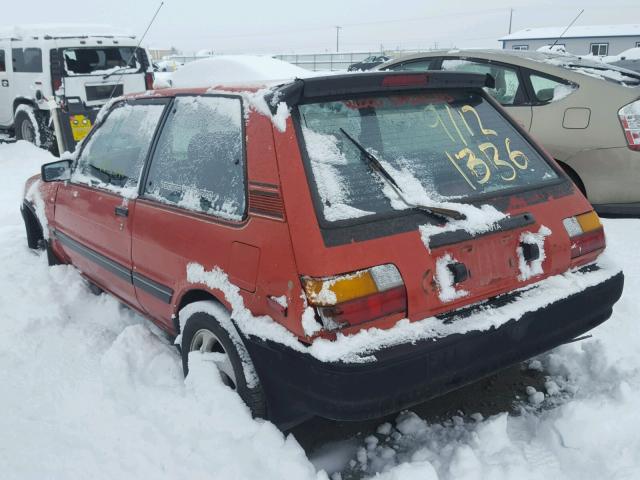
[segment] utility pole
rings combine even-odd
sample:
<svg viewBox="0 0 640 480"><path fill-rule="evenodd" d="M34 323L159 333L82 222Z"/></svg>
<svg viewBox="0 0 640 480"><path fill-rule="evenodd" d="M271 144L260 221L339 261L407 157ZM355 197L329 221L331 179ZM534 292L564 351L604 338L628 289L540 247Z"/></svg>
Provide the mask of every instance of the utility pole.
<svg viewBox="0 0 640 480"><path fill-rule="evenodd" d="M514 8L510 8L510 14L509 23L508 34L511 34L512 28L513 9Z"/></svg>
<svg viewBox="0 0 640 480"><path fill-rule="evenodd" d="M340 30L343 28L340 26L336 26L336 53L339 52L339 36Z"/></svg>

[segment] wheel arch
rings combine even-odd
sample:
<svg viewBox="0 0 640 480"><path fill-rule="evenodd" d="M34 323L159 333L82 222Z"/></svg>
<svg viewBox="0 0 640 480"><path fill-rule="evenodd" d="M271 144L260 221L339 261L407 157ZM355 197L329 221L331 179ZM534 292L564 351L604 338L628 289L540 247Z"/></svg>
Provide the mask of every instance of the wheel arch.
<svg viewBox="0 0 640 480"><path fill-rule="evenodd" d="M14 118L17 108L21 105L26 105L30 106L34 108L34 110L39 110L39 109L36 103L33 99L25 97L18 97L14 99L13 104L13 110Z"/></svg>
<svg viewBox="0 0 640 480"><path fill-rule="evenodd" d="M556 159L556 162L562 167L565 172L571 179L586 198L587 192L584 183L577 172L570 166L566 163L562 161Z"/></svg>
<svg viewBox="0 0 640 480"><path fill-rule="evenodd" d="M210 301L224 308L230 314L230 310L225 302L221 300L211 291L201 288L191 288L180 293L179 300L175 303L176 307L174 311L173 320L174 327L176 334L180 334L181 332L179 317L179 312L185 307L190 304L201 301Z"/></svg>
<svg viewBox="0 0 640 480"><path fill-rule="evenodd" d="M27 232L27 240L29 248L34 249L40 248L40 241L44 240L44 232L43 227L40 222L31 203L24 201L21 211Z"/></svg>

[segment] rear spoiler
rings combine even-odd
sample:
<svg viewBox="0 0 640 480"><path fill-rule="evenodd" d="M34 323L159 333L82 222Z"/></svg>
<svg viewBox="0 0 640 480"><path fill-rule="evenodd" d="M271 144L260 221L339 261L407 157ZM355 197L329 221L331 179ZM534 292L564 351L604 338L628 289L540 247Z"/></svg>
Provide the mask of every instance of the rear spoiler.
<svg viewBox="0 0 640 480"><path fill-rule="evenodd" d="M284 102L290 107L294 106L306 100L325 97L356 94L377 93L388 91L397 91L452 88L495 88L495 81L492 75L460 72L426 71L424 72L373 72L314 77L303 79L297 79L290 83L278 86L265 95L265 100L274 114L279 103Z"/></svg>

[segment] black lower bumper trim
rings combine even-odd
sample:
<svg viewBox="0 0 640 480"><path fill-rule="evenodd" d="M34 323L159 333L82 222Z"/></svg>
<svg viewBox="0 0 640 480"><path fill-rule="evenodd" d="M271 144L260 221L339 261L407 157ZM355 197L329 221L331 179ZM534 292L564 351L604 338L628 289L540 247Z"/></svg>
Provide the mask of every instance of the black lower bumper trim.
<svg viewBox="0 0 640 480"><path fill-rule="evenodd" d="M640 202L635 203L606 204L594 204L593 206L597 213L602 216L619 217L640 217Z"/></svg>
<svg viewBox="0 0 640 480"><path fill-rule="evenodd" d="M521 318L512 320L496 329L456 334L435 340L425 340L389 348L376 353L377 361L369 363L328 363L272 342L249 337L246 342L267 396L269 418L281 426L289 426L307 418L317 416L337 420L362 420L380 417L407 408L475 381L511 365L547 351L584 333L608 319L612 312L612 307L622 294L624 278L621 272L605 281L533 312L527 312Z"/></svg>

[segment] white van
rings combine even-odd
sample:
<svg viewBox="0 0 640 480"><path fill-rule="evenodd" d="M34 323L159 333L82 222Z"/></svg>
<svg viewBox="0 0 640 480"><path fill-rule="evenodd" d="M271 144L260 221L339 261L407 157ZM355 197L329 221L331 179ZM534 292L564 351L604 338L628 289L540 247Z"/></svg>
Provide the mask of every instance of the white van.
<svg viewBox="0 0 640 480"><path fill-rule="evenodd" d="M126 34L112 27L100 25L29 25L25 26L0 27L0 129L13 131L17 139L23 139L53 151L73 150L76 144L88 133L100 107L112 97L151 89L153 84L152 66L146 51L137 47L135 36Z"/></svg>

